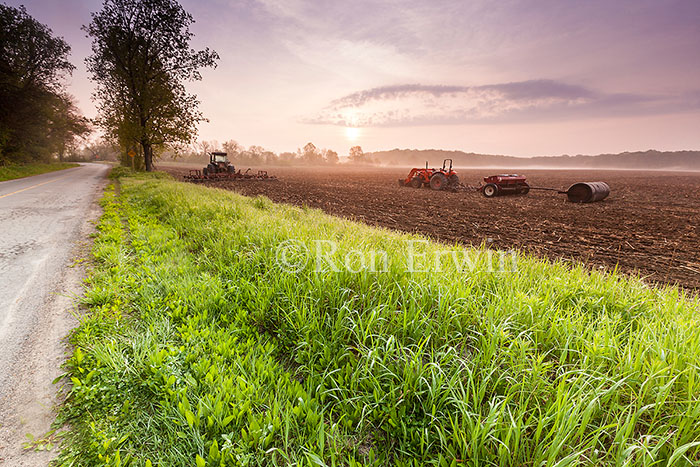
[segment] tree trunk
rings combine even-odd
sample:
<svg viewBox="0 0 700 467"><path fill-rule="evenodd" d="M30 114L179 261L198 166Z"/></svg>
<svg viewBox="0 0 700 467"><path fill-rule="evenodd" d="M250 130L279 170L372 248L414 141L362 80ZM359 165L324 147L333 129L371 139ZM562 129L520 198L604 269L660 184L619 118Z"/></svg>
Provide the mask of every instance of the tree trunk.
<svg viewBox="0 0 700 467"><path fill-rule="evenodd" d="M142 140L142 146L144 154L145 171L149 172L153 171L153 152L152 145L148 142Z"/></svg>

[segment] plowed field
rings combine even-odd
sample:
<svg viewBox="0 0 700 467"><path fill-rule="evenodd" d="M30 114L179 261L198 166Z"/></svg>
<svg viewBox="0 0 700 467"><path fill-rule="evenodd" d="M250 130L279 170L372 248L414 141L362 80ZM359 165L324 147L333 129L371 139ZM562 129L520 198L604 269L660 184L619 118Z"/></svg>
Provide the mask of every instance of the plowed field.
<svg viewBox="0 0 700 467"><path fill-rule="evenodd" d="M566 197L552 192L532 191L528 194L487 199L477 192L436 192L426 188L418 189L398 187L397 179L406 175L407 169L289 168L267 169L280 178L277 182L247 181L212 182L208 185L232 190L248 196L264 195L277 202L314 207L329 213L392 229L422 233L442 241L477 245L483 243L497 248L522 250L553 259L582 262L594 268L613 268L640 275L650 282L675 283L687 289L700 289L700 173L628 171L550 170L522 170L533 186L564 188L578 181L605 181L611 186L611 194L605 201L589 204L566 203ZM458 169L462 183L477 185L483 177L503 170ZM188 167L180 164L160 167L179 178L188 171Z"/></svg>

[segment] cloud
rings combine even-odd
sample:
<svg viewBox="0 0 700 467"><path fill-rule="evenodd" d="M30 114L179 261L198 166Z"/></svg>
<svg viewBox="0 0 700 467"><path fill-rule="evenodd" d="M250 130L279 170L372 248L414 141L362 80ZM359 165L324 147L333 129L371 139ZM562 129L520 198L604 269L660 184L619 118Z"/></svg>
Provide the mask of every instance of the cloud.
<svg viewBox="0 0 700 467"><path fill-rule="evenodd" d="M385 100L405 97L417 94L425 94L438 98L446 95L454 97L459 94L501 94L512 99L528 99L543 97L557 97L573 99L587 97L591 97L592 93L583 87L563 84L547 80L530 81L472 87L462 86L410 84L380 87L354 93L334 101L331 105L338 106L360 106L374 100Z"/></svg>
<svg viewBox="0 0 700 467"><path fill-rule="evenodd" d="M393 1L358 0L351 2L332 0L323 3L323 7L319 9L319 2L312 0L255 0L267 14L272 35L283 44L286 50L300 62L313 69L328 82L330 76L346 81L360 82L359 86L364 86L368 83L401 80L403 76L409 76L418 72L426 63L419 63L418 57L427 55L418 32L431 29L436 20L434 12L422 18L412 7L419 0L407 0L399 4Z"/></svg>
<svg viewBox="0 0 700 467"><path fill-rule="evenodd" d="M334 100L317 114L304 119L304 123L350 126L398 126L506 122L510 123L603 116L644 115L699 108L697 100L679 96L653 96L634 94L606 94L581 86L568 84L551 80L531 80L526 81L476 86L463 86L408 84L378 87L356 92Z"/></svg>

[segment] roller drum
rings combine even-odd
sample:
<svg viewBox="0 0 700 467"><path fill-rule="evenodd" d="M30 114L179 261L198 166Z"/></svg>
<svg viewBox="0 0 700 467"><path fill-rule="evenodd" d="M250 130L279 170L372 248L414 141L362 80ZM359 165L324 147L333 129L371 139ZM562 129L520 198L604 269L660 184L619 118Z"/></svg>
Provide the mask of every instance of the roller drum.
<svg viewBox="0 0 700 467"><path fill-rule="evenodd" d="M610 188L608 184L604 182L579 182L570 186L566 192L567 196L569 202L582 203L588 203L600 201L606 198L610 192Z"/></svg>

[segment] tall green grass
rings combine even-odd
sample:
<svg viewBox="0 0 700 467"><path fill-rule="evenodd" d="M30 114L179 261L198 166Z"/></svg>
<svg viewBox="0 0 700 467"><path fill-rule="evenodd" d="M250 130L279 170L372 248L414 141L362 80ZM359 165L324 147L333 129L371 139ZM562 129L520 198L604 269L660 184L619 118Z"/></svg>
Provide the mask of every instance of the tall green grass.
<svg viewBox="0 0 700 467"><path fill-rule="evenodd" d="M407 273L405 251L408 240L426 240L330 217L320 212L171 181L122 178L120 193L108 190L94 248L96 263L84 301L89 310L71 339L76 349L67 366L73 385L60 419L73 428L58 462L62 465L230 465L445 466L700 465L700 304L673 288L650 288L635 279L597 273L532 258L519 258L517 272L494 272L485 250L464 250L478 267L467 271L446 260L439 273ZM338 263L350 251L387 251L386 272L315 271L313 261L296 273L278 268L276 246L291 238L311 245L317 239L336 241ZM418 242L421 252L430 255L449 246Z"/></svg>
<svg viewBox="0 0 700 467"><path fill-rule="evenodd" d="M79 164L71 163L30 163L32 164L20 165L14 165L0 166L0 181L11 180L56 171L62 170L79 166Z"/></svg>

